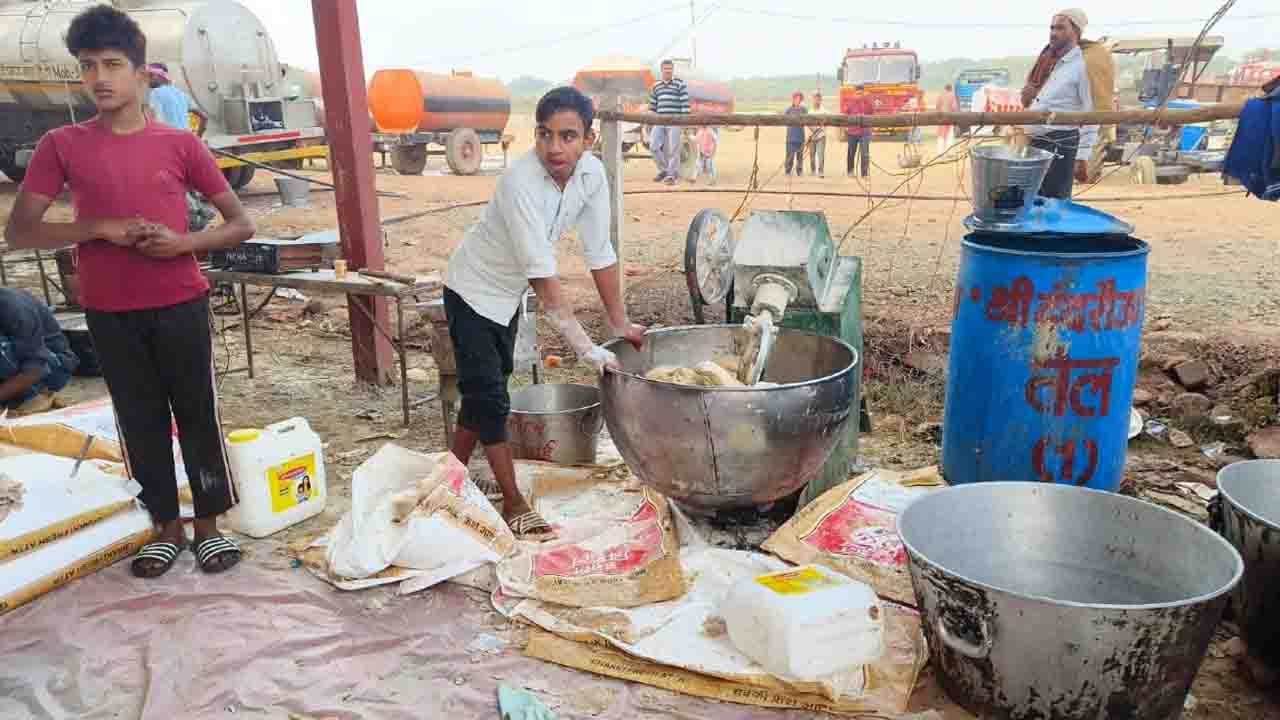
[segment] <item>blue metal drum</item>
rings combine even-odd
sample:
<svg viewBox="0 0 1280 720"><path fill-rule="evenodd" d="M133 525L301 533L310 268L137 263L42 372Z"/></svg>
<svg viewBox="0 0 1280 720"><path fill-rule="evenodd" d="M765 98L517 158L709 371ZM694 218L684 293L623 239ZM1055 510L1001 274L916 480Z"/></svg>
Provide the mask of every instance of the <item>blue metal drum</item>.
<svg viewBox="0 0 1280 720"><path fill-rule="evenodd" d="M964 239L956 290L943 435L943 473L951 484L991 481L1030 481L1064 483L1115 492L1122 482L1133 390L1137 375L1145 297L1148 244L1126 235L1086 236L975 232Z"/></svg>

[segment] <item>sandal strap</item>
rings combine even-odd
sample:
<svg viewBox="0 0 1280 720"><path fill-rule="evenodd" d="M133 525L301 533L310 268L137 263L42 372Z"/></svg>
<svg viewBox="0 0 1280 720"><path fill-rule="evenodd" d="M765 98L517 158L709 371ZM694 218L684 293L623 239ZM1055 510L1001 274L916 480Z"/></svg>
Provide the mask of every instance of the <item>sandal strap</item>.
<svg viewBox="0 0 1280 720"><path fill-rule="evenodd" d="M535 511L530 510L515 517L508 521L509 526L515 535L520 536L534 534L543 534L555 532L549 523Z"/></svg>
<svg viewBox="0 0 1280 720"><path fill-rule="evenodd" d="M159 561L167 565L173 562L181 551L181 547L173 543L165 542L158 542L144 545L134 558L135 561L146 559Z"/></svg>
<svg viewBox="0 0 1280 720"><path fill-rule="evenodd" d="M215 537L206 539L197 545L195 549L198 560L203 567L213 558L230 552L240 553L240 548L232 541L225 537Z"/></svg>

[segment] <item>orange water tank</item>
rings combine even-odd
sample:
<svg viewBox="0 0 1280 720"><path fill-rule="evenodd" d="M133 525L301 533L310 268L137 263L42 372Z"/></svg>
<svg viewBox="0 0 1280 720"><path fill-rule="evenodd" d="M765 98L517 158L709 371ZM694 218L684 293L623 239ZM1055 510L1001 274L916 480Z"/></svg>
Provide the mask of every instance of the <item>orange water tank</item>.
<svg viewBox="0 0 1280 720"><path fill-rule="evenodd" d="M511 111L510 93L498 79L476 77L469 73L455 72L447 75L402 69L385 69L375 72L368 87L368 101L377 131L391 133L405 133L417 131L446 131L468 128L478 131L502 132L506 127Z"/></svg>

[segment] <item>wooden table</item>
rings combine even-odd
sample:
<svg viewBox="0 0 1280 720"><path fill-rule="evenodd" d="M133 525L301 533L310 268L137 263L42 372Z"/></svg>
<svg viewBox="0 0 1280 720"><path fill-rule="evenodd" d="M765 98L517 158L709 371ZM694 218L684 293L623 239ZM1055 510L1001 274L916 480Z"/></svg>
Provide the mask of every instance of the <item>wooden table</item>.
<svg viewBox="0 0 1280 720"><path fill-rule="evenodd" d="M405 426L410 425L410 407L407 372L407 347L404 335L404 299L441 292L444 284L438 273L417 277L413 284L370 278L350 270L344 279L337 279L333 270L304 271L273 275L267 274L209 269L204 272L211 284L230 283L239 284L239 297L246 347L247 367L228 371L233 372L246 371L250 377L254 377L253 350L247 286L271 288L272 296L277 288L290 288L312 294L338 294L389 298L395 300L397 332L393 335L388 329L384 328L359 304L353 304L396 349L399 358L403 417Z"/></svg>

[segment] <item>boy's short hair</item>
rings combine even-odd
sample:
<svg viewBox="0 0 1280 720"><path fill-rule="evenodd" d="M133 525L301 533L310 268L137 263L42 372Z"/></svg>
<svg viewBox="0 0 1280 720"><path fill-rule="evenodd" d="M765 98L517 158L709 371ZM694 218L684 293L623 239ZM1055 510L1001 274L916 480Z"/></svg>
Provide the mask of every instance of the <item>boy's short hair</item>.
<svg viewBox="0 0 1280 720"><path fill-rule="evenodd" d="M670 66L674 67L674 62L670 59L666 59L661 62L660 67Z"/></svg>
<svg viewBox="0 0 1280 720"><path fill-rule="evenodd" d="M562 86L553 89L545 94L539 101L535 110L535 119L538 124L543 124L554 114L563 111L573 111L581 117L586 132L591 132L594 113L592 101L579 90L570 86Z"/></svg>
<svg viewBox="0 0 1280 720"><path fill-rule="evenodd" d="M73 19L67 31L66 46L71 55L78 58L81 52L109 49L121 51L136 68L146 65L146 37L135 20L125 13L108 5L97 5L82 12Z"/></svg>

